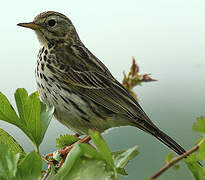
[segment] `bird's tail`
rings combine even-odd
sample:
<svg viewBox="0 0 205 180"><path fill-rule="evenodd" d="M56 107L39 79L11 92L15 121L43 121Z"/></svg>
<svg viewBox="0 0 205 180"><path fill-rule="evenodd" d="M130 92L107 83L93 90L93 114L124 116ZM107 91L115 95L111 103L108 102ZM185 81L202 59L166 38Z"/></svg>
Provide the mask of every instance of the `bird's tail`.
<svg viewBox="0 0 205 180"><path fill-rule="evenodd" d="M158 140L167 146L174 151L179 155L181 155L185 153L187 151L183 148L175 141L170 137L160 130L158 129L155 134L157 135L154 135ZM202 167L204 167L204 163L200 161L197 161L198 164Z"/></svg>
<svg viewBox="0 0 205 180"><path fill-rule="evenodd" d="M181 155L185 153L187 151L174 140L166 134L157 128L157 129L154 134L151 134L154 136L161 142L177 153L179 155Z"/></svg>
<svg viewBox="0 0 205 180"><path fill-rule="evenodd" d="M173 139L163 132L153 124L151 122L151 124L144 121L143 122L143 126L142 123L138 124L137 127L147 132L152 135L165 145L168 146L168 147L179 155L181 155L185 153L187 151L174 140ZM204 167L204 164L202 162L198 161L197 161L200 166L203 167Z"/></svg>
<svg viewBox="0 0 205 180"><path fill-rule="evenodd" d="M146 132L147 132L152 135L165 145L167 146L174 151L179 155L181 155L185 153L186 151L185 149L181 147L178 143L166 134L159 129L155 124L150 121L150 122L142 120L139 120L138 118L137 124L135 124L137 127Z"/></svg>

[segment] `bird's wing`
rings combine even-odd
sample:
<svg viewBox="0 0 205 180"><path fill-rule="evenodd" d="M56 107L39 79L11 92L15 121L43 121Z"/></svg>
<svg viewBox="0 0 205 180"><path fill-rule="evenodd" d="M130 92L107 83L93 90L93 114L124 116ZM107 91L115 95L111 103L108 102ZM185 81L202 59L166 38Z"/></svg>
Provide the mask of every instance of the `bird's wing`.
<svg viewBox="0 0 205 180"><path fill-rule="evenodd" d="M109 78L103 74L98 72L92 71L85 71L83 72L77 71L71 68L67 73L58 72L60 77L62 78L62 82L64 82L64 86L71 86L76 92L84 97L85 97L115 113L118 113L126 115L133 119L136 119L145 120L152 123L138 103L136 101L118 81L113 78Z"/></svg>

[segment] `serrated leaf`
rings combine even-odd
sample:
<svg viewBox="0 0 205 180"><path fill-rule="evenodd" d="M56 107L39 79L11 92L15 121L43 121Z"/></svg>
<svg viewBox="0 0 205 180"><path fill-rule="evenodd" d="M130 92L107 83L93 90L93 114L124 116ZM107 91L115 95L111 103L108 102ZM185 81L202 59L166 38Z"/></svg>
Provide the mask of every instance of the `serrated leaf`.
<svg viewBox="0 0 205 180"><path fill-rule="evenodd" d="M38 94L34 92L29 97L27 91L24 89L17 89L15 93L15 98L18 111L19 111L19 115L21 120L25 125L31 134L35 142L34 142L37 146L40 144L41 140L41 118L40 120L41 106L40 99L38 98Z"/></svg>
<svg viewBox="0 0 205 180"><path fill-rule="evenodd" d="M24 150L23 149L16 141L12 136L2 129L0 127L0 146L3 144L7 145L10 151L11 151L15 154L19 153L24 154L25 154Z"/></svg>
<svg viewBox="0 0 205 180"><path fill-rule="evenodd" d="M121 168L125 167L129 160L133 159L137 154L138 156L139 151L138 153L137 146L135 146L126 150L116 151L117 152L112 152L112 156L114 160L115 165L117 168Z"/></svg>
<svg viewBox="0 0 205 180"><path fill-rule="evenodd" d="M1 120L11 123L15 125L19 125L20 124L19 119L14 109L4 94L0 92L0 120Z"/></svg>
<svg viewBox="0 0 205 180"><path fill-rule="evenodd" d="M81 138L75 137L72 135L67 135L69 134L65 135L60 135L60 137L56 139L56 147L60 148L64 148L63 147L71 145L79 140Z"/></svg>
<svg viewBox="0 0 205 180"><path fill-rule="evenodd" d="M0 179L3 180L14 180L16 176L17 168L17 163L19 159L20 155L18 154L14 155L14 153L10 151L9 150L8 146L4 144L1 144L0 149Z"/></svg>
<svg viewBox="0 0 205 180"><path fill-rule="evenodd" d="M52 117L53 109L54 108L50 108L46 109L46 105L40 102L40 100L37 92L32 93L29 97L27 91L21 88L16 90L15 94L15 98L17 107L19 114L19 118L14 110L6 97L1 93L0 94L0 119L15 125L23 131L33 143L37 152L39 146L42 141L49 124Z"/></svg>
<svg viewBox="0 0 205 180"><path fill-rule="evenodd" d="M201 167L198 163L199 162L196 162L198 159L195 153L190 155L185 159L184 160L187 166L192 173L196 180L204 180L205 178L205 172L204 168Z"/></svg>
<svg viewBox="0 0 205 180"><path fill-rule="evenodd" d="M41 158L39 154L35 152L30 152L32 153L29 153L19 165L18 168L17 173L17 177L22 180L40 180L41 178L41 173L42 163Z"/></svg>
<svg viewBox="0 0 205 180"><path fill-rule="evenodd" d="M198 119L197 117L197 121L198 122L194 123L193 128L193 130L200 133L205 134L205 118L203 117L199 117Z"/></svg>
<svg viewBox="0 0 205 180"><path fill-rule="evenodd" d="M168 163L172 160L173 156L173 151L171 151L167 156L165 160L166 163Z"/></svg>

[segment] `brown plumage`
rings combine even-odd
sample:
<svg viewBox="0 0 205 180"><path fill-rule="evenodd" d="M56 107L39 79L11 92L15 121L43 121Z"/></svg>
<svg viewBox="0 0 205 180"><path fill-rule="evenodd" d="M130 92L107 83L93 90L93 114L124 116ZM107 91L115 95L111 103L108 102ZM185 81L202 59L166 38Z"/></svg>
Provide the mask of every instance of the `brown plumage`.
<svg viewBox="0 0 205 180"><path fill-rule="evenodd" d="M35 71L38 88L41 100L49 106L55 106L55 117L67 127L81 134L87 134L89 128L102 132L111 127L128 126L134 126L152 135L180 155L186 151L171 138L160 130L149 118L138 103L116 79L112 75L105 65L87 49L81 41L71 21L64 15L57 12L49 11L36 16L33 22L29 23L21 23L17 25L33 29L36 33L41 45Z"/></svg>

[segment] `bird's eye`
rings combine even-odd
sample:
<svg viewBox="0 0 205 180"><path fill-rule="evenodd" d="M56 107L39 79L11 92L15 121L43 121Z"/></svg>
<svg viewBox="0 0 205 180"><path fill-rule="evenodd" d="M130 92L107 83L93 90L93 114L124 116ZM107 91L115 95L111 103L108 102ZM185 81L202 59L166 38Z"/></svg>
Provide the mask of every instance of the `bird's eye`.
<svg viewBox="0 0 205 180"><path fill-rule="evenodd" d="M52 19L48 21L48 25L51 27L55 26L56 22L54 19Z"/></svg>

